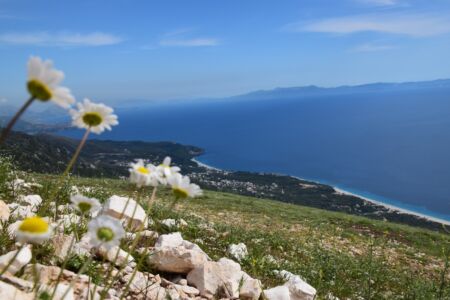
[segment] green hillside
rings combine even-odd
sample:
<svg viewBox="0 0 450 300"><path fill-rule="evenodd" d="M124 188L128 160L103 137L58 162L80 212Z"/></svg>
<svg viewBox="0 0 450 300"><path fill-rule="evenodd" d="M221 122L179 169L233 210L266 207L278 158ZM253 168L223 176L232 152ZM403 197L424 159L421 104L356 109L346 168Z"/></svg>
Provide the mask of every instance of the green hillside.
<svg viewBox="0 0 450 300"><path fill-rule="evenodd" d="M287 270L301 276L318 290L319 299L327 299L331 295L344 299L450 299L450 291L447 264L450 246L450 236L418 228L296 205L220 192L206 191L204 196L174 204L169 191L162 190L151 215L154 221L153 229L160 233L180 230L184 238L196 243L214 260L227 255L227 246L233 243L246 243L250 255L241 262L242 268L253 277L261 279L266 288L282 283L273 270ZM67 187L75 185L88 195L96 197L103 201L112 194L127 195L135 191L127 181L121 180L72 177ZM45 200L55 180L54 175L26 174L27 180L34 180L44 186L37 191ZM158 222L166 218L183 219L189 224L185 227L170 230ZM68 202L68 195L61 194L61 201ZM143 266L145 271L151 271L151 266ZM94 271L90 270L90 275L99 277ZM144 192L148 198L151 190ZM45 215L45 207L40 212Z"/></svg>

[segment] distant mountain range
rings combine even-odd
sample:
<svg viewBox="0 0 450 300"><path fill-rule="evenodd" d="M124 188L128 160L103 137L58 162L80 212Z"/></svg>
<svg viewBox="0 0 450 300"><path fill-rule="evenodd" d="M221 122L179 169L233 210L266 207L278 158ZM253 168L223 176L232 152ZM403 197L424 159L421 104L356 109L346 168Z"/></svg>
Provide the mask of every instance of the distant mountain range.
<svg viewBox="0 0 450 300"><path fill-rule="evenodd" d="M160 103L174 103L191 102L232 101L261 100L280 99L300 99L308 97L332 95L338 95L368 93L391 92L396 92L426 89L450 89L450 79L438 79L440 80L397 83L375 83L351 86L325 87L321 87L313 85L298 87L281 87L270 90L263 90L255 91L244 94L227 97L217 98L212 98L168 100L127 99L116 103L110 103L118 112L151 106ZM69 124L70 119L64 110L54 105L49 106L37 105L33 105L25 114L22 119L22 122L35 124L50 123L55 124L60 127ZM17 111L18 106L13 105L6 103L0 103L0 126ZM26 123L17 130L22 130L33 134L36 131L30 130ZM36 132L43 132L40 129Z"/></svg>
<svg viewBox="0 0 450 300"><path fill-rule="evenodd" d="M261 100L277 98L298 98L315 96L332 95L352 94L359 93L388 92L403 91L419 89L435 89L450 88L450 79L442 79L438 80L415 82L393 83L375 83L352 86L342 86L326 88L313 85L310 86L296 87L276 88L271 90L260 90L241 95L230 97L227 99L240 100Z"/></svg>

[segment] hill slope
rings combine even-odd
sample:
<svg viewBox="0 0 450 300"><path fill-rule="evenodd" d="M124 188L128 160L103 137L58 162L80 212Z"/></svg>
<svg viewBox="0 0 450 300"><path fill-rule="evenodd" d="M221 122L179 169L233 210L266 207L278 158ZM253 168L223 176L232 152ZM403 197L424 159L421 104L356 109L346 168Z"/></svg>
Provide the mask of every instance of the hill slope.
<svg viewBox="0 0 450 300"><path fill-rule="evenodd" d="M450 236L422 229L312 208L226 193L207 191L203 197L174 204L170 192L163 189L152 212L152 217L155 222L152 228L160 233L180 231L184 237L198 244L213 260L228 255L227 248L230 244L244 242L249 249L249 256L241 262L243 269L251 275L261 279L266 288L282 282L273 271L278 270L287 270L303 277L319 291L319 299L329 299L326 295L333 295L343 299L433 299L449 299L450 289L446 283L450 279L447 270L450 242ZM124 180L72 177L69 185L73 185L103 201L112 194L125 195L130 194L130 185ZM160 222L167 218L187 220L187 226L178 228L168 228ZM34 174L28 174L29 177L46 186L54 180L54 176ZM151 189L144 194L150 195Z"/></svg>

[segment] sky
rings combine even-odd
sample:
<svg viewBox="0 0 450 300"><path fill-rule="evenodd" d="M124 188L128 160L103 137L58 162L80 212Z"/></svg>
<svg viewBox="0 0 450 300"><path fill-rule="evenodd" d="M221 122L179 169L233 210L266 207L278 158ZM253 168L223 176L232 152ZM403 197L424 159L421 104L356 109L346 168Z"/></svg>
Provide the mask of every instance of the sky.
<svg viewBox="0 0 450 300"><path fill-rule="evenodd" d="M52 60L57 68L63 70L66 76L64 84L70 88L77 98L88 97L96 101L108 103L130 100L160 100L231 96L256 90L283 87L312 85L325 86L352 85L376 82L393 82L416 81L450 78L450 0L195 0L80 0L74 1L44 0L38 1L0 0L0 103L21 103L28 96L25 89L27 60L32 54Z"/></svg>

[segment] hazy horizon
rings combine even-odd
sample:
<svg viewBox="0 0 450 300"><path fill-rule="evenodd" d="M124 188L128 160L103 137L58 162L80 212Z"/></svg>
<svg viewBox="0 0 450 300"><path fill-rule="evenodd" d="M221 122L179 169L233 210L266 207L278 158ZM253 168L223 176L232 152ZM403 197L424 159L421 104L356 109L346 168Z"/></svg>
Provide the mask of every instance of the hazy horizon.
<svg viewBox="0 0 450 300"><path fill-rule="evenodd" d="M54 60L55 66L66 73L65 84L72 89L78 100L87 97L107 103L127 99L186 99L212 97L223 97L280 87L318 85L327 87L382 82L424 81L450 77L450 62L447 58L450 48L450 3L444 1L400 0L345 0L332 2L324 0L285 1L281 3L267 0L212 2L206 0L194 1L134 1L130 4L118 1L94 1L60 2L47 0L43 2L2 0L0 8L0 51L2 66L0 73L0 98L11 103L22 103L25 97L26 61L31 54Z"/></svg>

